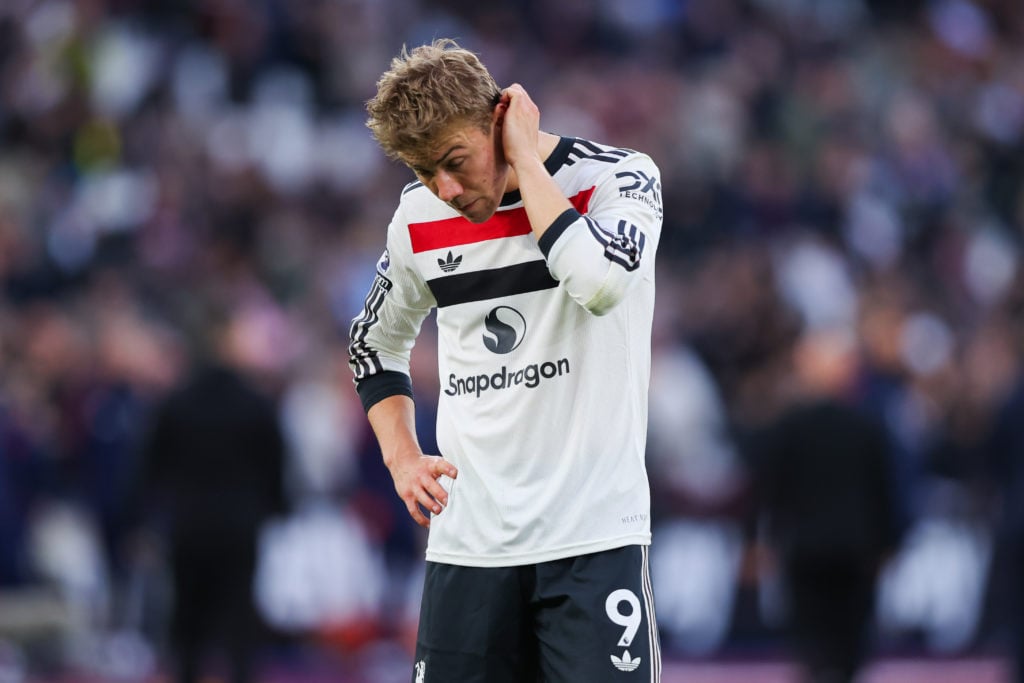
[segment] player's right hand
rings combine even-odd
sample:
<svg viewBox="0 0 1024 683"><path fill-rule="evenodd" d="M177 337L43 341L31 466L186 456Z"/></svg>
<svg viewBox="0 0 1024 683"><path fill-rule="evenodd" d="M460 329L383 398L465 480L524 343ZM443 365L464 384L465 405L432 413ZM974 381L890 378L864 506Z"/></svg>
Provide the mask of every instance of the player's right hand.
<svg viewBox="0 0 1024 683"><path fill-rule="evenodd" d="M448 503L448 493L438 480L442 475L455 479L458 473L455 466L440 456L432 455L420 455L419 457L403 459L392 463L391 473L397 493L406 505L409 514L421 527L430 528L430 518L424 511L435 514L440 514Z"/></svg>

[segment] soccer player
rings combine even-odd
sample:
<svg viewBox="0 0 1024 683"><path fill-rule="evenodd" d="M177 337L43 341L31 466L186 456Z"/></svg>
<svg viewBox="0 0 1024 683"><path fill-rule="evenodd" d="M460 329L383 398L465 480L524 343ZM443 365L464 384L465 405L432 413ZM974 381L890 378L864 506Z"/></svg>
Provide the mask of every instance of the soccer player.
<svg viewBox="0 0 1024 683"><path fill-rule="evenodd" d="M413 520L428 528L427 562L413 674L416 683L485 681L489 683L659 681L661 662L649 571L650 497L644 458L654 296L654 259L662 221L660 173L650 157L638 152L539 130L540 111L520 84L501 89L476 55L445 38L397 55L379 81L376 96L368 102L368 125L385 153L410 167L418 179L403 189L363 312L351 322L349 353L357 389L398 492ZM441 385L437 418L438 455L422 453L415 431L409 355L422 323L435 308Z"/></svg>

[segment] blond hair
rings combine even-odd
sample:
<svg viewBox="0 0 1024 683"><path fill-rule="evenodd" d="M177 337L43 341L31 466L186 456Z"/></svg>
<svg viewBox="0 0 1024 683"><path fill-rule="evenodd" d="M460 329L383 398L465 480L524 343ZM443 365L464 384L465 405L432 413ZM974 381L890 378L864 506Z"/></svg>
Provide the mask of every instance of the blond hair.
<svg viewBox="0 0 1024 683"><path fill-rule="evenodd" d="M461 47L453 40L444 38L410 50L403 46L402 52L392 60L390 67L377 81L377 95L367 102L368 119L366 124L388 157L408 162L430 153L430 145L456 125L475 125L485 132L490 131L491 115L500 96L500 89L494 79L475 54Z"/></svg>

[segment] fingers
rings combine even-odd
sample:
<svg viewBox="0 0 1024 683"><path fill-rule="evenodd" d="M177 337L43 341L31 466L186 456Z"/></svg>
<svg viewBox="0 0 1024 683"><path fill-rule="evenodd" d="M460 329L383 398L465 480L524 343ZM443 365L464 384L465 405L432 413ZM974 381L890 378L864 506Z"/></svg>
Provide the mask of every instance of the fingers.
<svg viewBox="0 0 1024 683"><path fill-rule="evenodd" d="M430 521L428 516L424 514L423 510L427 510L436 515L441 513L448 500L447 494L442 487L432 480L434 486L426 486L415 491L405 500L407 509L411 517L421 526L429 529Z"/></svg>
<svg viewBox="0 0 1024 683"><path fill-rule="evenodd" d="M422 487L416 493L416 498L421 505L435 514L440 514L448 501L448 495L444 488L440 486L436 480L430 480L430 483L424 483Z"/></svg>
<svg viewBox="0 0 1024 683"><path fill-rule="evenodd" d="M520 83L516 82L511 84L503 90L502 95L510 97L517 94L525 94L526 91Z"/></svg>
<svg viewBox="0 0 1024 683"><path fill-rule="evenodd" d="M407 510L411 518L419 525L425 528L429 528L430 524L429 519L423 513L415 502L406 501L407 505Z"/></svg>
<svg viewBox="0 0 1024 683"><path fill-rule="evenodd" d="M454 465L437 456L426 456L421 459L418 469L406 486L399 488L400 496L406 504L407 512L417 524L426 528L430 526L430 518L423 512L426 510L434 514L440 514L448 503L448 493L438 480L442 475L455 479L458 473Z"/></svg>
<svg viewBox="0 0 1024 683"><path fill-rule="evenodd" d="M499 100L499 104L503 104L507 107L516 99L518 98L523 101L528 101L529 97L524 88L519 83L514 83L504 89L503 89Z"/></svg>
<svg viewBox="0 0 1024 683"><path fill-rule="evenodd" d="M439 477L445 475L453 479L457 478L457 469L453 464L439 457L432 460L431 465L434 469L435 477Z"/></svg>

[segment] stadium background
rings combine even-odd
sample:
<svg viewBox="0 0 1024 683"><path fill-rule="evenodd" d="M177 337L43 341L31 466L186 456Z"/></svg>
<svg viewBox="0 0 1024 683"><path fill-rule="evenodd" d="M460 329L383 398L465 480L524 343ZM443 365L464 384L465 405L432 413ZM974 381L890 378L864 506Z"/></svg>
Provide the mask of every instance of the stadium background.
<svg viewBox="0 0 1024 683"><path fill-rule="evenodd" d="M880 583L874 681L999 681L1005 669L996 519L1001 499L980 445L1020 370L1022 296L1020 254L1024 209L1024 6L1014 0L827 0L595 0L478 2L411 0L3 0L0 20L0 680L144 680L160 675L169 595L160 538L142 538L122 507L147 412L187 369L197 310L207 301L230 302L246 332L251 370L278 399L288 440L291 513L268 528L256 594L275 639L269 653L275 680L407 680L423 541L393 493L351 386L343 347L348 321L358 312L407 170L383 159L364 127L363 107L377 76L401 46L450 35L480 54L501 83L522 82L541 106L543 128L650 152L662 170L666 220L660 250L649 461L655 488L655 584L669 681L786 680L792 670L777 628L772 575L750 564L746 546L749 476L734 430L768 419L790 385L787 350L798 327L840 326L857 334L864 375L862 400L885 419L895 443L907 535ZM413 363L425 445L429 445L436 374L429 325Z"/></svg>

